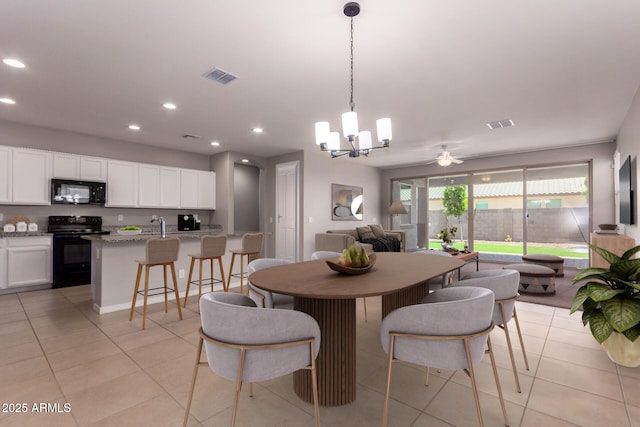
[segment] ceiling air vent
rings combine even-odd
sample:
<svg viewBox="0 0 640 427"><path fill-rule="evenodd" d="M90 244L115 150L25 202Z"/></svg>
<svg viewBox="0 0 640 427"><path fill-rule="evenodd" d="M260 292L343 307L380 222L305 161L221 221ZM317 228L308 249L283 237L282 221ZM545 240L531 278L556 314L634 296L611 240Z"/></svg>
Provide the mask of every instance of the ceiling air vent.
<svg viewBox="0 0 640 427"><path fill-rule="evenodd" d="M201 136L193 134L183 134L182 137L184 139L200 139L201 137Z"/></svg>
<svg viewBox="0 0 640 427"><path fill-rule="evenodd" d="M205 78L218 82L225 85L238 78L236 76L231 74L218 68L214 68L213 70L204 74Z"/></svg>
<svg viewBox="0 0 640 427"><path fill-rule="evenodd" d="M491 130L508 127L514 126L516 124L510 119L505 119L497 121L489 122L488 121L487 125Z"/></svg>

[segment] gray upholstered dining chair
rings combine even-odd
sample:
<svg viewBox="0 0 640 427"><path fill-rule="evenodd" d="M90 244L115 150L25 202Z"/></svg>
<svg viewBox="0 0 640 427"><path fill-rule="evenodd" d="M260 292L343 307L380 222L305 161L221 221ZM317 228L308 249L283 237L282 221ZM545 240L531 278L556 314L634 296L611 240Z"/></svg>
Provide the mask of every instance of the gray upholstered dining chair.
<svg viewBox="0 0 640 427"><path fill-rule="evenodd" d="M484 425L480 405L474 370L474 366L482 360L486 347L489 353L505 424L509 424L489 335L494 327L492 320L494 301L494 294L489 289L470 287L457 287L436 290L425 297L422 304L399 308L388 314L382 322L380 335L383 348L388 355L387 381L385 394L383 414L383 427L387 425L393 362L399 360L417 364L427 367L426 383L428 386L428 367L450 370L464 370L470 378L480 427Z"/></svg>
<svg viewBox="0 0 640 427"><path fill-rule="evenodd" d="M339 257L341 254L340 252L326 251L316 251L312 253L311 259L314 260L324 259L335 258ZM367 312L366 298L362 298L363 303L364 313L365 322L368 321Z"/></svg>
<svg viewBox="0 0 640 427"><path fill-rule="evenodd" d="M493 320L494 324L503 329L505 334L514 376L517 392L520 393L521 389L510 336L508 328L508 324L513 318L516 327L524 360L526 369L529 370L529 366L516 309L515 303L519 296L518 292L519 282L519 271L508 269L500 269L498 270L487 270L472 273L466 276L461 281L455 282L450 286L471 286L487 288L493 291L495 296L495 304L493 314Z"/></svg>
<svg viewBox="0 0 640 427"><path fill-rule="evenodd" d="M248 281L249 295L250 298L255 301L258 307L266 308L289 309L293 309L293 298L292 296L275 293L258 288L252 284L250 278L251 274L257 271L268 268L292 263L292 261L274 258L262 258L251 261L248 265L248 273L249 277Z"/></svg>
<svg viewBox="0 0 640 427"><path fill-rule="evenodd" d="M239 395L243 383L260 382L280 377L300 369L311 370L314 404L315 426L319 427L319 416L316 369L316 360L320 345L320 330L316 321L310 316L301 312L290 310L256 309L255 303L247 296L235 293L206 293L200 300L201 326L194 370L183 425L187 425L199 367L208 363L211 370L221 377L235 381L235 392L231 422L232 427L236 423ZM203 345L206 351L206 362L200 361Z"/></svg>
<svg viewBox="0 0 640 427"><path fill-rule="evenodd" d="M429 289L445 288L451 284L453 277L453 272L447 272L441 276L428 280ZM424 254L426 256L438 256L451 257L452 255L446 251L438 250L422 250L414 252L416 253Z"/></svg>

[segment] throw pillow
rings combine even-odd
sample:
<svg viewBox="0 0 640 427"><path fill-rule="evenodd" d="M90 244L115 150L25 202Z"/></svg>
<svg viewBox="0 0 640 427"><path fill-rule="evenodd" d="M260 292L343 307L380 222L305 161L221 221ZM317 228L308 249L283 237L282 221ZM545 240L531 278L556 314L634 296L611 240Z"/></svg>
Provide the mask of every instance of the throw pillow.
<svg viewBox="0 0 640 427"><path fill-rule="evenodd" d="M385 232L380 224L376 224L372 225L369 225L370 228L376 238L383 238L387 237Z"/></svg>
<svg viewBox="0 0 640 427"><path fill-rule="evenodd" d="M360 242L361 241L363 241L375 239L376 237L372 231L369 226L364 226L362 227L357 227L356 230L358 234Z"/></svg>

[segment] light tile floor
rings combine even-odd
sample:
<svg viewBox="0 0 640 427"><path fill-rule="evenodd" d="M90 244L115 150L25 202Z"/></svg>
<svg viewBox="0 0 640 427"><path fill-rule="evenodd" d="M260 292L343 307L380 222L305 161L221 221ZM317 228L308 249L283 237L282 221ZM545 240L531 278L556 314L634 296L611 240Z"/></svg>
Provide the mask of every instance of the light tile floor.
<svg viewBox="0 0 640 427"><path fill-rule="evenodd" d="M127 311L101 315L93 311L89 285L0 296L0 422L1 426L178 426L182 423L198 338L199 317L195 303L183 310L184 320L180 321L173 305L165 315L162 303L151 306L146 330L142 331L140 313L129 323ZM516 393L503 331L496 329L491 335L511 426L640 426L640 369L621 368L611 362L582 325L578 315L569 316L568 310L533 304L517 303L530 366L527 372L514 334L522 393ZM432 372L430 386L423 386L424 369L408 364L396 364L394 368L390 412L390 426L476 426L477 422L469 380L463 372ZM357 401L342 407L321 407L320 416L322 426L380 426L385 382L386 357L380 346L379 329L380 298L367 298L369 321L363 322L362 304L358 304L357 373ZM291 376L255 385L253 399L243 390L239 408L238 426L313 426L312 405L304 403L293 393ZM189 426L227 426L230 422L233 384L218 377L205 368L200 370ZM487 426L502 426L502 417L488 357L477 368L484 420ZM41 403L49 404L49 411L36 412ZM15 407L25 403L27 412L17 413ZM70 411L65 412L64 403L69 404Z"/></svg>

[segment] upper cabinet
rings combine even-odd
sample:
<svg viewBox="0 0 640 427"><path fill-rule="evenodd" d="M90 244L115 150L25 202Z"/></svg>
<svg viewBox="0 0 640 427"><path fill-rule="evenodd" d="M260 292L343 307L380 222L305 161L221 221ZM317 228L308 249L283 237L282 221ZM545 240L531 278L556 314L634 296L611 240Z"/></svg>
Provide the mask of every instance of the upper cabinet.
<svg viewBox="0 0 640 427"><path fill-rule="evenodd" d="M107 159L94 157L55 152L53 155L53 169L52 178L76 179L90 181L106 182L107 178Z"/></svg>
<svg viewBox="0 0 640 427"><path fill-rule="evenodd" d="M196 170L191 170L181 169L180 196L180 207L187 209L202 209L211 210L215 209L215 172Z"/></svg>
<svg viewBox="0 0 640 427"><path fill-rule="evenodd" d="M198 176L198 208L214 210L216 198L215 197L216 177L215 172L199 171Z"/></svg>
<svg viewBox="0 0 640 427"><path fill-rule="evenodd" d="M108 160L107 170L108 168L107 190L108 194L107 199L107 207L138 207L138 163L113 160Z"/></svg>
<svg viewBox="0 0 640 427"><path fill-rule="evenodd" d="M167 208L180 208L180 168L160 167L160 207Z"/></svg>
<svg viewBox="0 0 640 427"><path fill-rule="evenodd" d="M46 151L17 148L13 148L12 153L12 203L16 204L35 205L45 205L50 204L51 153Z"/></svg>
<svg viewBox="0 0 640 427"><path fill-rule="evenodd" d="M0 146L0 203L10 203L12 199L11 191L12 187L12 149L9 147Z"/></svg>

